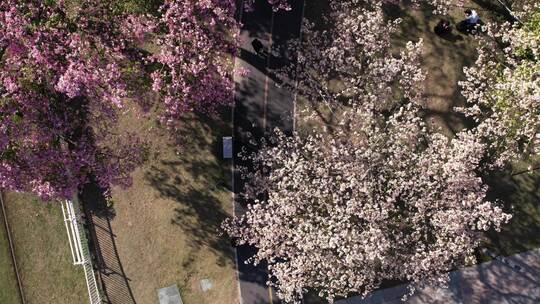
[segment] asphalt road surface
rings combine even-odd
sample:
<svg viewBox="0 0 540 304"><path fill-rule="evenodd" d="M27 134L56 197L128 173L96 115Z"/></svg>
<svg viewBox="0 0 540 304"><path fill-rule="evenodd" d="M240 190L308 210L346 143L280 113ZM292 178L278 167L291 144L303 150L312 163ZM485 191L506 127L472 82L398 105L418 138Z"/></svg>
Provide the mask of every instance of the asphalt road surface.
<svg viewBox="0 0 540 304"><path fill-rule="evenodd" d="M263 137L265 133L277 127L288 133L292 133L294 126L295 94L277 86L271 70L283 65L287 60L294 60L295 54L289 54L290 58L285 59L274 50L286 44L289 39L299 38L305 0L298 0L292 1L292 11L285 11L273 12L271 7L266 0L256 0L253 12L240 11L240 19L243 24L241 35L244 41L235 63L236 70L247 69L249 74L243 76L235 75L236 88L235 93L235 104L233 112L234 140L233 178L234 182L233 187L235 195L235 211L237 215L242 214L244 203L237 194L242 193L243 183L237 170L238 166L250 166L238 158L237 154L244 147L250 148L248 143L250 134L256 138ZM261 264L256 267L244 262L256 252L255 248L248 246L238 246L236 250L241 304L253 304L280 303L273 289L267 286L268 276L266 265ZM266 50L265 55L257 55L250 44L256 37L264 44Z"/></svg>

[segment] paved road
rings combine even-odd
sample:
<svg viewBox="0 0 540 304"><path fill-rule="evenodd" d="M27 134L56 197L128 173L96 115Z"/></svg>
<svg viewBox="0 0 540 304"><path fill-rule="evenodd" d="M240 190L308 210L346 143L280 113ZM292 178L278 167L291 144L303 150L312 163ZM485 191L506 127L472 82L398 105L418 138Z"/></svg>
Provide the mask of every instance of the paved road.
<svg viewBox="0 0 540 304"><path fill-rule="evenodd" d="M521 304L535 304L540 303L540 249L530 251L503 259L498 259L475 266L461 269L450 273L449 288L426 288L420 290L408 299L406 303L417 304L508 304L512 303ZM399 304L404 303L399 299L406 293L406 285L401 285L395 287L377 291L364 300L359 297L338 301L337 304Z"/></svg>
<svg viewBox="0 0 540 304"><path fill-rule="evenodd" d="M234 148L235 154L248 145L249 133L259 139L265 132L277 127L288 133L292 132L294 125L294 94L276 86L270 71L283 63L284 58L271 51L277 46L283 45L290 39L297 38L300 32L304 0L293 1L293 9L288 12L282 11L274 13L266 0L256 0L254 12L242 12L240 19L244 25L241 34L244 40L239 57L235 61L235 69L244 68L250 71L246 76L236 75L235 106L233 113L234 133ZM266 265L251 266L244 264L246 260L256 252L255 248L247 246L239 246L237 250L237 259L241 300L242 304L280 303L273 289L269 288L266 284L268 277ZM234 194L241 193L243 186L242 181L236 169L239 166L250 166L235 156L234 161ZM260 39L272 55L262 56L257 56L251 46L251 41L255 38ZM235 211L237 215L243 213L243 203L239 197L235 195Z"/></svg>

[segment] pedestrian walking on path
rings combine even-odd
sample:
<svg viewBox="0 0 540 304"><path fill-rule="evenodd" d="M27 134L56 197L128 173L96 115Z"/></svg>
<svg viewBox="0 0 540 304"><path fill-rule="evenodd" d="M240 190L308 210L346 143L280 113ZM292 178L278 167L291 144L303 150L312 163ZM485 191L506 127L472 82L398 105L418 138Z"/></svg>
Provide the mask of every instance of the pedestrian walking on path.
<svg viewBox="0 0 540 304"><path fill-rule="evenodd" d="M257 54L258 56L263 55L264 46L260 40L256 38L251 43L254 50Z"/></svg>

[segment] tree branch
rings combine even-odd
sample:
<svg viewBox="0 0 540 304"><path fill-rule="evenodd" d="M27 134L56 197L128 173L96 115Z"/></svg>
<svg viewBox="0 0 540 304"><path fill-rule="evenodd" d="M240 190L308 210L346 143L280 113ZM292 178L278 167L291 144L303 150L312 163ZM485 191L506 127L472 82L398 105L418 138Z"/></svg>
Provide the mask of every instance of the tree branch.
<svg viewBox="0 0 540 304"><path fill-rule="evenodd" d="M515 176L520 175L526 173L530 173L532 172L540 169L540 167L536 167L534 168L525 170L515 173L514 173L510 176Z"/></svg>

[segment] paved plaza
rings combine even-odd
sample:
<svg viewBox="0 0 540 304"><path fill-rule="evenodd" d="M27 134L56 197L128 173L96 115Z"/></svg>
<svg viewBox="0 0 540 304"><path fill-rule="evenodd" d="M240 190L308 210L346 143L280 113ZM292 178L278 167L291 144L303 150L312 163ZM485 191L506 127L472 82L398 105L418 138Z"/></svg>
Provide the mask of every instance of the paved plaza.
<svg viewBox="0 0 540 304"><path fill-rule="evenodd" d="M462 269L451 273L449 288L426 288L418 291L406 301L406 303L417 304L524 304L535 304L540 303L540 248L531 251L502 259L498 259L475 266ZM406 285L395 287L374 292L370 297L363 299L359 297L338 301L337 304L394 304L403 303L400 299L406 292Z"/></svg>

